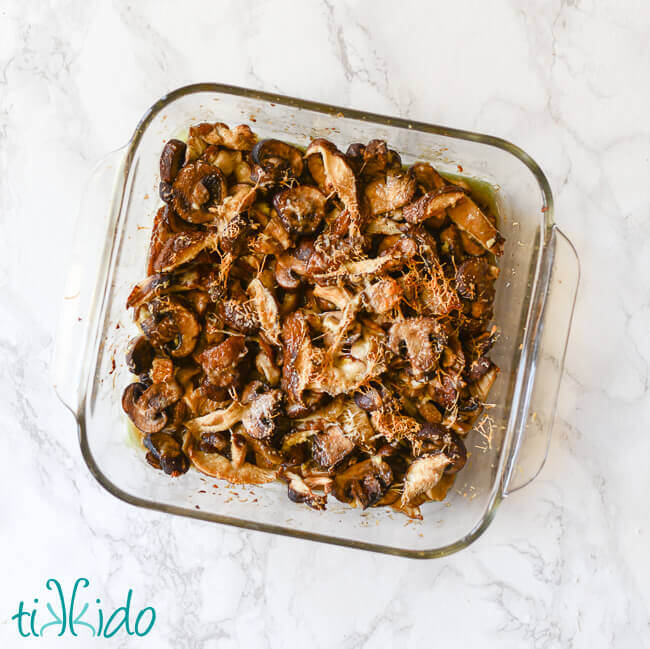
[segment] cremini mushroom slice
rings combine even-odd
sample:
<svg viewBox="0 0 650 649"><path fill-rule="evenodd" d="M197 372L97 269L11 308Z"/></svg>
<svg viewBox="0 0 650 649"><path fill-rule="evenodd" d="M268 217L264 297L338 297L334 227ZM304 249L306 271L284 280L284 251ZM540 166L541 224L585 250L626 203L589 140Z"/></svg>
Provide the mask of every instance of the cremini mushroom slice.
<svg viewBox="0 0 650 649"><path fill-rule="evenodd" d="M128 345L126 355L126 365L130 372L137 375L142 375L148 373L151 368L155 353L155 350L147 338L143 335L133 338Z"/></svg>
<svg viewBox="0 0 650 649"><path fill-rule="evenodd" d="M161 148L159 193L164 203L153 218L145 277L132 288L126 303L142 333L126 348L127 367L135 377L123 394L123 408L142 435L148 463L174 477L192 468L234 484L260 484L280 479L287 483L289 499L317 510L324 510L329 494L354 507L389 507L412 518L422 518L426 502L444 499L468 457L463 441L484 409L499 370L488 355L499 331L491 326L498 270L495 259L504 250L496 219L477 205L472 183L444 177L427 161L407 166L388 142L380 139L349 144L345 155L330 140L313 139L304 151L281 139L258 139L247 125L230 127L220 122L191 125L187 141L171 139Z"/></svg>
<svg viewBox="0 0 650 649"><path fill-rule="evenodd" d="M416 183L412 174L393 171L389 171L384 178L378 178L367 184L364 190L364 198L368 207L369 214L373 216L385 213L408 205L414 197L416 190Z"/></svg>
<svg viewBox="0 0 650 649"><path fill-rule="evenodd" d="M154 347L176 358L182 358L189 355L194 349L200 332L200 327L195 314L185 303L175 296L155 297L138 308L138 322L142 331Z"/></svg>
<svg viewBox="0 0 650 649"><path fill-rule="evenodd" d="M153 263L152 268L155 273L169 272L192 261L204 250L216 250L218 245L218 233L212 229L205 231L186 231L178 233L172 236L165 242Z"/></svg>
<svg viewBox="0 0 650 649"><path fill-rule="evenodd" d="M273 205L279 216L282 223L288 232L293 235L299 234L308 235L315 233L325 216L325 207L328 199L319 189L306 185L300 185L282 191L276 194L273 199Z"/></svg>
<svg viewBox="0 0 650 649"><path fill-rule="evenodd" d="M198 224L206 223L213 220L218 207L223 201L227 193L227 186L225 177L219 168L199 160L182 168L176 177L172 185L172 205L181 218L191 223Z"/></svg>
<svg viewBox="0 0 650 649"><path fill-rule="evenodd" d="M179 400L183 393L179 384L173 381L147 386L141 383L133 383L127 386L122 397L122 406L124 411L139 430L145 433L157 432L163 429L167 423L168 418L165 409Z"/></svg>
<svg viewBox="0 0 650 649"><path fill-rule="evenodd" d="M163 432L156 432L145 435L143 443L148 450L147 461L155 467L161 469L167 474L173 477L177 477L187 472L190 465L188 458L182 450L181 445L173 435Z"/></svg>
<svg viewBox="0 0 650 649"><path fill-rule="evenodd" d="M251 176L253 182L263 185L272 183L287 184L296 179L301 175L303 168L302 154L298 149L284 142L274 139L266 139L257 143L250 154L254 164Z"/></svg>
<svg viewBox="0 0 650 649"><path fill-rule="evenodd" d="M500 233L470 197L466 196L447 210L450 218L457 227L476 241L488 251L498 256L503 255L503 248L504 240Z"/></svg>

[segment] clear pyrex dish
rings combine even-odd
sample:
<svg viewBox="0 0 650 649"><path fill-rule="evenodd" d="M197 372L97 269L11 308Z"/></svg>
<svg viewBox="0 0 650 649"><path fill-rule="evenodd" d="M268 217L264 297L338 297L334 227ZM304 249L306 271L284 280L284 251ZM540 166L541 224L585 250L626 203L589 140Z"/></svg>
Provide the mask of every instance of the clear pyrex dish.
<svg viewBox="0 0 650 649"><path fill-rule="evenodd" d="M127 145L102 160L90 179L79 216L59 326L53 371L57 392L76 417L82 454L91 472L110 493L134 505L235 526L410 557L441 557L466 547L486 529L503 497L527 484L541 469L547 452L579 275L578 259L572 245L554 224L552 192L542 170L524 151L506 141L489 136L212 83L184 87L161 98L145 114ZM284 483L252 487L229 487L193 470L174 480L145 464L144 452L131 441L121 405L121 392L132 379L124 363L125 343L136 331L124 304L132 285L142 277L153 215L160 204L157 189L159 156L164 142L198 122L248 123L261 138L275 137L306 147L311 138L326 137L345 150L349 143L381 138L400 153L406 165L418 160L429 161L441 171L485 181L493 186L506 245L497 286L495 321L503 332L491 355L502 371L489 397L492 403L480 425L466 437L469 459L445 502L423 505L424 521L412 521L388 508L354 510L330 497L327 511L319 512L288 501Z"/></svg>

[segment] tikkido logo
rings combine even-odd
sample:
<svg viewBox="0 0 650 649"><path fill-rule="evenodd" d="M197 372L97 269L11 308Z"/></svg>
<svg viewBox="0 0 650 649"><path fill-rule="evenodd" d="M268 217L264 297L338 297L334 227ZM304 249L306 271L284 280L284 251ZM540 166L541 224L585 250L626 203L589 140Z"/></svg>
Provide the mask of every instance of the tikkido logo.
<svg viewBox="0 0 650 649"><path fill-rule="evenodd" d="M111 612L102 610L100 598L89 597L82 589L88 589L91 583L85 578L80 578L75 581L67 599L62 586L58 579L50 578L45 585L49 592L45 599L33 598L33 605L26 605L24 601L20 601L17 612L10 618L16 622L18 634L22 637L30 637L77 636L110 638L121 632L131 636L145 636L153 629L156 618L155 609L151 606L144 607L136 614L131 610L133 591L129 588L124 604ZM94 604L90 604L89 600L94 600Z"/></svg>

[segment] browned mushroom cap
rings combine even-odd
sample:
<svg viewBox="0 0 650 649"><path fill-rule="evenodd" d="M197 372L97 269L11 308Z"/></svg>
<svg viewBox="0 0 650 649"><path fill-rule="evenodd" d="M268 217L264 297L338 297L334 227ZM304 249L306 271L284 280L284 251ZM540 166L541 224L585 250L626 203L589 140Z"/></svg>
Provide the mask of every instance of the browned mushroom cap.
<svg viewBox="0 0 650 649"><path fill-rule="evenodd" d="M224 322L231 328L239 332L246 334L252 334L259 331L260 323L255 312L249 303L232 298L223 301L222 305Z"/></svg>
<svg viewBox="0 0 650 649"><path fill-rule="evenodd" d="M354 450L355 445L352 440L348 438L338 424L332 424L325 427L324 431L317 434L313 437L312 444L312 454L313 458L320 467L327 470L331 469L338 464Z"/></svg>
<svg viewBox="0 0 650 649"><path fill-rule="evenodd" d="M494 289L493 287L496 276L496 271L492 271L492 267L482 258L469 258L459 265L456 272L456 290L459 296L470 301L481 300L487 300L491 302L494 296Z"/></svg>
<svg viewBox="0 0 650 649"><path fill-rule="evenodd" d="M451 463L450 459L443 453L436 452L431 454L420 456L411 463L404 478L404 484L401 502L405 505L412 503L414 499L426 493L436 486L443 476L446 469Z"/></svg>
<svg viewBox="0 0 650 649"><path fill-rule="evenodd" d="M156 349L160 349L176 358L181 358L191 354L196 344L200 330L196 316L180 299L173 296L163 296L154 298L140 307L138 314L138 322L144 334Z"/></svg>
<svg viewBox="0 0 650 649"><path fill-rule="evenodd" d="M183 452L180 444L174 436L163 432L155 432L145 436L143 441L144 445L149 451L147 455L147 459L154 467L162 469L168 476L177 477L187 472L190 465L188 458Z"/></svg>
<svg viewBox="0 0 650 649"><path fill-rule="evenodd" d="M211 230L206 231L190 231L177 233L169 238L162 247L152 266L153 271L157 273L164 272L168 272L177 268L181 265L189 262L196 258L204 249L216 249L218 242L217 234Z"/></svg>
<svg viewBox="0 0 650 649"><path fill-rule="evenodd" d="M349 227L348 232L352 238L358 237L361 224L361 216L357 190L357 185L354 172L346 158L332 143L322 138L318 138L312 141L304 155L308 160L312 157L322 157L323 172L325 177L324 183L326 190L336 192L347 210L349 218ZM317 167L309 163L309 167L315 180L320 181L314 174ZM315 174L319 175L317 170Z"/></svg>
<svg viewBox="0 0 650 649"><path fill-rule="evenodd" d="M218 205L225 199L227 192L227 187L225 178L219 168L202 161L197 161L182 168L173 183L172 189L173 195L172 203L175 210L182 218L191 223L205 223L214 220Z"/></svg>
<svg viewBox="0 0 650 649"><path fill-rule="evenodd" d="M257 395L250 401L250 405L246 412L242 418L242 423L247 434L256 439L266 439L271 437L275 430L277 417L281 414L283 397L282 391L278 389L274 389Z"/></svg>
<svg viewBox="0 0 650 649"><path fill-rule="evenodd" d="M359 143L351 144L346 152L346 156L357 174L362 175L368 178L385 171L387 167L392 167L399 168L402 164L397 153L388 149L386 141L376 139L371 141L365 146Z"/></svg>
<svg viewBox="0 0 650 649"><path fill-rule="evenodd" d="M226 340L219 344L206 348L198 357L198 361L209 378L211 383L217 387L230 387L238 377L237 372L237 368L239 364L246 355L247 351L244 336L229 336Z"/></svg>
<svg viewBox="0 0 650 649"><path fill-rule="evenodd" d="M151 275L154 271L153 265L164 245L171 237L180 232L190 231L198 227L180 219L171 206L165 205L159 209L154 218L147 260L147 275Z"/></svg>
<svg viewBox="0 0 650 649"><path fill-rule="evenodd" d="M171 139L164 146L160 159L160 175L161 181L168 183L173 183L183 164L187 147L185 143L176 139Z"/></svg>
<svg viewBox="0 0 650 649"><path fill-rule="evenodd" d="M327 499L326 495L315 494L303 478L297 473L285 470L280 475L288 484L288 497L292 502L299 503L304 503L314 510L324 510L326 505Z"/></svg>
<svg viewBox="0 0 650 649"><path fill-rule="evenodd" d="M122 397L122 408L138 429L146 433L158 432L164 428L168 419L165 409L180 399L183 393L182 389L178 383L174 381L154 384L148 387L142 383L131 383L125 390Z"/></svg>
<svg viewBox="0 0 650 649"><path fill-rule="evenodd" d="M412 174L399 171L391 170L386 175L376 179L366 185L364 192L364 196L369 213L373 216L403 207L413 199L416 189L416 183Z"/></svg>
<svg viewBox="0 0 650 649"><path fill-rule="evenodd" d="M437 190L427 193L423 196L409 205L405 206L402 212L405 220L409 223L414 224L421 223L430 219L432 227L439 228L444 224L445 218L445 210L453 206L466 196L465 192L454 186L449 185Z"/></svg>
<svg viewBox="0 0 650 649"><path fill-rule="evenodd" d="M504 240L499 232L471 198L467 196L449 209L448 214L451 219L461 231L465 232L487 250L498 256L503 255L503 246Z"/></svg>
<svg viewBox="0 0 650 649"><path fill-rule="evenodd" d="M250 151L254 146L257 138L248 125L242 124L231 129L225 123L218 123L212 124L205 123L190 128L189 137L196 137L200 138L210 145L217 145L240 151Z"/></svg>
<svg viewBox="0 0 650 649"><path fill-rule="evenodd" d="M349 503L355 506L359 505L364 509L377 503L393 481L393 476L390 466L377 455L369 459L353 465L335 477L334 481L333 492L336 498L342 502Z"/></svg>
<svg viewBox="0 0 650 649"><path fill-rule="evenodd" d="M449 459L449 463L445 469L447 473L455 473L461 470L465 465L467 458L467 454L465 446L462 440L456 433L445 427L439 424L426 423L422 428L411 440L414 454L418 456L437 452L442 453Z"/></svg>
<svg viewBox="0 0 650 649"><path fill-rule="evenodd" d="M300 176L303 169L302 153L297 149L277 139L268 139L258 142L252 150L251 155L254 165L251 175L253 182L264 184L278 182L287 182Z"/></svg>
<svg viewBox="0 0 650 649"><path fill-rule="evenodd" d="M427 163L414 163L411 168L418 184L423 189L425 193L435 191L451 184L435 170L431 164Z"/></svg>
<svg viewBox="0 0 650 649"><path fill-rule="evenodd" d="M139 336L132 339L127 347L126 358L126 365L130 372L137 375L141 375L146 373L151 369L152 363L155 353L154 348L145 336Z"/></svg>
<svg viewBox="0 0 650 649"><path fill-rule="evenodd" d="M434 318L422 317L414 317L396 323L390 328L388 347L395 353L409 359L414 377L418 379L427 378L436 367L438 360L446 342L447 337L438 321Z"/></svg>
<svg viewBox="0 0 650 649"><path fill-rule="evenodd" d="M273 199L273 204L285 228L292 234L312 234L317 230L325 215L325 206L328 199L317 188L306 185L300 185L277 193Z"/></svg>

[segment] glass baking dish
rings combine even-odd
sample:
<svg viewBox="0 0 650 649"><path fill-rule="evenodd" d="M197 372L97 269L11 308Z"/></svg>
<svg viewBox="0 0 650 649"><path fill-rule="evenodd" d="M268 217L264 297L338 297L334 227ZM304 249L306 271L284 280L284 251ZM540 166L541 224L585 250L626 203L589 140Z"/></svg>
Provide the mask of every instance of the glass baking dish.
<svg viewBox="0 0 650 649"><path fill-rule="evenodd" d="M145 114L127 145L106 157L94 171L82 201L59 324L53 369L56 391L77 419L81 450L91 472L110 493L134 505L230 525L408 557L427 558L444 556L467 546L486 529L504 497L528 483L541 470L547 451L579 276L578 258L571 244L554 224L552 191L541 169L524 151L506 141L489 136L212 83L183 87L161 98ZM154 213L158 206L158 159L165 140L185 133L190 124L217 121L234 125L247 122L261 138L276 137L305 147L311 138L326 137L345 150L349 143L381 137L400 153L406 165L418 160L429 161L441 171L487 182L493 187L506 245L497 287L495 321L503 332L491 355L502 371L489 397L493 404L478 427L465 438L470 456L446 502L423 505L424 521L413 521L387 508L356 511L331 499L326 511L318 512L288 501L284 484L231 488L193 471L175 480L146 465L143 451L131 440L120 402L122 390L133 379L124 365L124 345L136 330L125 310L125 300L134 282L141 278Z"/></svg>

